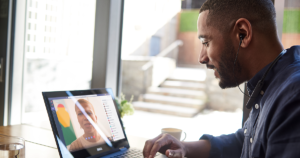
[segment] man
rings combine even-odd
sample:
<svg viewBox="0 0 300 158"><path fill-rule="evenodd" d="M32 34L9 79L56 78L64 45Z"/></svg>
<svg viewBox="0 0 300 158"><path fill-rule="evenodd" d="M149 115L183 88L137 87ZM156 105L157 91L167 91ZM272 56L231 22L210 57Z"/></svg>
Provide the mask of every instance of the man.
<svg viewBox="0 0 300 158"><path fill-rule="evenodd" d="M217 137L209 135L203 135L199 141L191 142L181 142L169 135L163 134L153 139L146 142L143 152L144 157L151 158L158 152L164 153L171 158L193 157L198 158L202 157L241 158L265 158L300 157L300 46L295 46L285 51L276 32L275 10L273 3L269 0L207 0L201 7L197 25L198 29L198 35L203 45L199 57L199 62L207 65L207 67L215 71L215 76L220 80L218 85L222 88L234 87L248 80L247 87L248 91L252 98L253 105L248 104L252 110L248 119L244 125L243 129L239 129L236 133ZM264 75L265 77L261 89L254 90L257 84L258 88ZM266 74L268 67L271 70ZM255 91L256 95L252 95Z"/></svg>

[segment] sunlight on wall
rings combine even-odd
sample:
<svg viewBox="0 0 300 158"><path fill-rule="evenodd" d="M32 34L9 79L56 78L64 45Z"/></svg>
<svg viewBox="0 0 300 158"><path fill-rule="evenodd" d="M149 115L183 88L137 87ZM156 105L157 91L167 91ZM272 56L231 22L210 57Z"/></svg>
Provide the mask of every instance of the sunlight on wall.
<svg viewBox="0 0 300 158"><path fill-rule="evenodd" d="M122 57L126 56L130 54L140 46L157 31L162 27L175 16L181 9L181 0L142 0L144 1L138 0L127 0L124 6L123 32L122 47Z"/></svg>

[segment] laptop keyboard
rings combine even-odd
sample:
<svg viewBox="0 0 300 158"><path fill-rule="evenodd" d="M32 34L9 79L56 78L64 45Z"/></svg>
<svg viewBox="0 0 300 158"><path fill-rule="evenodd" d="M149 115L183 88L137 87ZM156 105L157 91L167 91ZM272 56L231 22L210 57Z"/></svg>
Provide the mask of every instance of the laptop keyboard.
<svg viewBox="0 0 300 158"><path fill-rule="evenodd" d="M120 153L120 155L113 156L112 158L142 158L143 156L142 151L137 149L128 149L126 152L122 153Z"/></svg>
<svg viewBox="0 0 300 158"><path fill-rule="evenodd" d="M142 150L136 149L128 149L126 152L122 153L121 153L118 155L111 157L112 158L144 158L142 152ZM157 152L156 156L159 155Z"/></svg>

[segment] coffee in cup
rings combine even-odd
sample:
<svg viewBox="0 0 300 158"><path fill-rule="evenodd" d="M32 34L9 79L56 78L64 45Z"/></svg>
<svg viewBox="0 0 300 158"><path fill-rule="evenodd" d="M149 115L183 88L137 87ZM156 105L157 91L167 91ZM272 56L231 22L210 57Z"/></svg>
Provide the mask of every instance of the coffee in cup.
<svg viewBox="0 0 300 158"><path fill-rule="evenodd" d="M176 139L180 141L180 140L181 139L182 131L184 134L185 135L183 140L181 140L182 141L184 141L186 138L186 133L184 132L180 129L174 128L163 128L161 131L161 133L166 133L171 135L176 138Z"/></svg>

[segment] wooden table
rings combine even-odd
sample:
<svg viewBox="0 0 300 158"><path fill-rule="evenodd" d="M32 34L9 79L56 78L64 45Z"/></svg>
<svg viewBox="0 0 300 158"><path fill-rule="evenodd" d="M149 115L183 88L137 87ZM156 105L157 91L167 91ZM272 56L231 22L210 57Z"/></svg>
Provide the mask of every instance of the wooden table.
<svg viewBox="0 0 300 158"><path fill-rule="evenodd" d="M25 139L25 150L26 158L41 158L39 157L48 158L59 158L59 155L52 131L52 130L45 129L28 125L14 125L12 126L0 126L0 134L3 134L9 136L14 136L21 137ZM127 135L130 145L132 148L143 149L144 144L146 140L146 139Z"/></svg>

